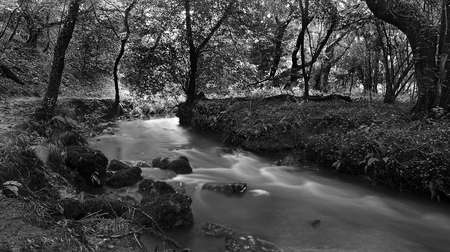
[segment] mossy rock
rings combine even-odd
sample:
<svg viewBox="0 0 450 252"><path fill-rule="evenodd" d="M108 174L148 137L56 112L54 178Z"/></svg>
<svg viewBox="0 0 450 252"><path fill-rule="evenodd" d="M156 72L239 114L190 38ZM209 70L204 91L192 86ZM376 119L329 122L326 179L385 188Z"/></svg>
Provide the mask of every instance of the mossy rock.
<svg viewBox="0 0 450 252"><path fill-rule="evenodd" d="M141 201L141 205L151 201L155 198L163 195L168 194L176 193L176 190L170 185L165 182L161 181L154 181L150 179L146 179L140 183L139 186L138 192L142 195L143 195L143 199Z"/></svg>
<svg viewBox="0 0 450 252"><path fill-rule="evenodd" d="M175 172L178 174L187 174L192 173L192 168L187 157L183 156L171 155L173 156L169 156L159 157L157 158L152 161L152 166L155 167L165 170L167 169Z"/></svg>
<svg viewBox="0 0 450 252"><path fill-rule="evenodd" d="M136 183L142 179L141 172L142 174L142 172L141 168L137 167L132 167L134 168L124 169L126 170L121 170L115 173L106 181L106 185L117 188L120 187L130 186Z"/></svg>
<svg viewBox="0 0 450 252"><path fill-rule="evenodd" d="M141 206L141 210L149 216L163 229L169 229L174 230L184 226L193 225L193 217L192 212L190 206L193 200L188 196L174 193L172 194L166 194L156 198L149 202L147 202ZM151 227L155 227L155 223L146 216L141 213L136 215L136 221L141 224L147 226Z"/></svg>
<svg viewBox="0 0 450 252"><path fill-rule="evenodd" d="M114 159L110 161L108 168L108 170L114 171L118 171L130 169L131 167L123 162L119 160L115 159Z"/></svg>
<svg viewBox="0 0 450 252"><path fill-rule="evenodd" d="M103 153L97 150L92 149L87 147L79 146L67 146L67 152L66 165L71 169L77 171L85 181L88 186L95 187L99 187L105 184L106 178L106 168L108 164L108 160Z"/></svg>

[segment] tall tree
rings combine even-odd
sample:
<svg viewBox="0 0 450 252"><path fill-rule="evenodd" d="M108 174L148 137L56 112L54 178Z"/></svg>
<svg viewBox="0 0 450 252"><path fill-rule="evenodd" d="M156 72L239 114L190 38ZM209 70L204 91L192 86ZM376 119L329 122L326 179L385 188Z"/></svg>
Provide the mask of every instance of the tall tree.
<svg viewBox="0 0 450 252"><path fill-rule="evenodd" d="M47 120L53 116L53 113L56 106L63 72L65 64L65 53L69 45L78 16L78 14L80 7L80 2L83 0L72 0L69 5L68 11L65 20L64 24L60 32L55 46L51 70L50 75L49 82L45 96L42 102L41 108L36 111L36 120Z"/></svg>
<svg viewBox="0 0 450 252"><path fill-rule="evenodd" d="M436 102L439 96L438 83L438 68L436 60L439 56L437 49L439 33L439 30L427 14L415 1L399 0L365 0L366 4L375 16L380 19L395 26L406 34L414 56L414 61L415 75L418 87L418 99L411 112L416 113L429 111L434 106L438 104L442 107L446 107L448 103L448 95L442 96L438 102ZM448 81L442 83L442 89L448 94ZM444 1L448 6L448 0ZM447 60L445 64L449 64Z"/></svg>
<svg viewBox="0 0 450 252"><path fill-rule="evenodd" d="M191 0L184 0L185 23L186 27L186 40L188 45L189 55L189 71L184 89L187 96L187 104L192 104L196 98L197 92L197 88L196 81L198 76L199 70L199 61L202 56L203 50L215 33L230 15L237 0L233 0L228 3L225 7L222 14L218 19L206 33L206 37L201 34L194 34L193 25L192 13L195 13L196 10L191 9ZM195 39L199 37L201 38L197 45ZM212 16L208 19L212 21Z"/></svg>
<svg viewBox="0 0 450 252"><path fill-rule="evenodd" d="M301 28L296 41L294 49L292 53L291 82L292 87L299 77L298 73L301 69L304 83L304 98L308 100L309 92L309 82L314 63L317 61L321 53L335 29L338 23L337 14L337 8L331 0L327 0L317 3L315 9L312 9L311 2L308 0L299 1L299 5L301 13ZM310 29L310 26L315 19L322 21L324 22L318 25L319 28L322 24L325 28L325 34L317 39L317 46L313 48ZM300 56L301 64L298 63L298 54L300 51ZM306 48L309 44L309 49ZM309 54L309 59L306 58Z"/></svg>
<svg viewBox="0 0 450 252"><path fill-rule="evenodd" d="M119 52L115 60L113 70L113 75L115 90L115 100L112 106L108 112L106 116L107 118L111 118L115 116L119 113L120 98L119 83L118 71L121 59L125 52L125 48L127 43L130 36L130 32L129 19L130 13L135 6L139 0L133 0L127 8L125 9L123 19L123 32L118 34L116 32L113 28L114 33L115 32L116 36L120 38L120 47Z"/></svg>
<svg viewBox="0 0 450 252"><path fill-rule="evenodd" d="M433 107L440 106L445 107L449 104L450 100L450 64L449 60L450 50L450 0L442 0L441 24L440 27L438 47L438 80L436 90L436 96L433 103Z"/></svg>

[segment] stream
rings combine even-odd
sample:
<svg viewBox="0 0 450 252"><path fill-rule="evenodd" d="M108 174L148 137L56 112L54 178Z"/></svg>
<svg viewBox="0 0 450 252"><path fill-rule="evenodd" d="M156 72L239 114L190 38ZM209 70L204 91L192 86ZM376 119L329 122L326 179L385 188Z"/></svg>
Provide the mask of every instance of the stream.
<svg viewBox="0 0 450 252"><path fill-rule="evenodd" d="M193 202L191 206L194 217L194 225L180 230L164 232L170 237L180 243L183 248L189 248L194 252L225 251L224 238L208 237L199 230L200 226L208 221L226 226L276 244L286 252L313 251L450 251L450 205L425 198L384 188L370 186L351 176L319 170L312 166L306 167L274 166L275 157L234 150L223 146L219 135L201 132L178 125L178 118L162 118L143 121L129 121L117 122L118 131L113 135L104 135L89 139L90 147L101 151L110 159L118 159L128 161L146 161L150 164L152 159L165 155L182 155L188 158L193 168L193 174L172 176L165 171L151 168L142 168L143 176L172 183L181 182L185 184L186 194L192 197ZM248 189L243 195L232 196L206 190L199 189L205 182L244 182L248 184ZM120 193L129 195L139 198L136 185L129 188L120 189ZM144 237L143 241L149 247L155 246L152 238ZM321 224L313 227L310 222L319 219Z"/></svg>

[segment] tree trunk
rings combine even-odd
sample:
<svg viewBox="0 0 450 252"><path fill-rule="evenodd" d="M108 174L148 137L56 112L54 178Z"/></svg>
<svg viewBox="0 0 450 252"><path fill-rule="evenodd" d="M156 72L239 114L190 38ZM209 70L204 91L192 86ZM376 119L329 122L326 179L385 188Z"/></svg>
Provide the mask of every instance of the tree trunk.
<svg viewBox="0 0 450 252"><path fill-rule="evenodd" d="M111 118L119 114L120 113L119 109L120 101L119 82L118 73L118 68L120 64L121 59L124 54L126 45L130 35L130 30L128 21L131 10L133 9L138 0L135 0L126 8L123 22L125 30L125 35L121 40L121 44L120 48L119 53L116 58L115 61L113 69L113 74L115 89L115 100L113 105L106 116L107 118Z"/></svg>
<svg viewBox="0 0 450 252"><path fill-rule="evenodd" d="M374 58L372 66L372 80L371 91L374 93L378 93L378 85L380 72L379 63L381 58L380 49L377 43L377 45L374 54ZM377 40L380 39L382 38L377 38Z"/></svg>
<svg viewBox="0 0 450 252"><path fill-rule="evenodd" d="M21 22L23 14L22 14L17 18L16 25L14 27L13 31L10 36L8 40L8 41L12 41L14 37L17 32L19 26Z"/></svg>
<svg viewBox="0 0 450 252"><path fill-rule="evenodd" d="M197 95L197 85L196 81L198 72L198 64L201 57L201 53L204 48L208 43L214 34L228 17L231 13L233 7L237 0L230 1L221 17L209 31L207 35L201 42L198 46L195 46L192 28L191 12L190 3L191 0L184 0L185 15L186 31L186 39L188 43L190 64L190 70L187 77L186 83L186 87L182 88L185 90L187 98L186 102L189 106L193 104L196 99Z"/></svg>
<svg viewBox="0 0 450 252"><path fill-rule="evenodd" d="M125 50L125 48L128 38L121 40L121 44L119 52L115 60L113 70L113 75L115 90L115 100L112 106L108 112L106 116L108 118L112 118L119 114L120 96L119 86L118 69L120 62Z"/></svg>
<svg viewBox="0 0 450 252"><path fill-rule="evenodd" d="M319 86L318 84L319 89L317 90L320 90L324 92L328 92L329 88L329 78L330 72L332 67L335 62L334 53L337 43L333 43L325 49L325 58L322 65L321 64L321 69L319 77Z"/></svg>
<svg viewBox="0 0 450 252"><path fill-rule="evenodd" d="M27 47L34 49L36 49L39 36L40 35L42 31L42 27L39 27L37 23L35 18L36 16L30 9L28 4L25 4L22 9L22 13L26 24L26 26L28 33L28 38L26 42Z"/></svg>
<svg viewBox="0 0 450 252"><path fill-rule="evenodd" d="M439 106L445 108L447 108L449 102L450 90L450 79L449 81L450 65L449 59L450 55L450 0L442 0L442 4L441 25L439 34L438 65L438 73L437 94L435 98L433 103L433 107Z"/></svg>
<svg viewBox="0 0 450 252"><path fill-rule="evenodd" d="M367 5L376 17L395 26L405 33L412 49L415 61L415 71L418 88L418 99L411 112L416 113L429 111L432 107L433 101L436 95L436 87L437 81L436 72L437 68L435 60L436 52L437 30L429 20L424 12L413 3L405 0L366 0Z"/></svg>
<svg viewBox="0 0 450 252"><path fill-rule="evenodd" d="M282 55L282 43L284 35L288 26L291 21L290 17L286 21L282 22L281 22L277 19L276 18L277 24L275 40L274 42L275 46L273 54L273 59L272 64L269 75L269 78L274 78Z"/></svg>
<svg viewBox="0 0 450 252"><path fill-rule="evenodd" d="M13 17L16 11L21 8L22 4L19 5L19 6L15 8L9 16L7 21L1 33L0 34L0 40L3 37Z"/></svg>
<svg viewBox="0 0 450 252"><path fill-rule="evenodd" d="M80 3L81 0L72 0L69 6L68 11L65 22L58 37L55 47L49 82L45 96L42 103L42 107L36 112L36 120L46 120L50 119L53 115L54 110L56 106L57 102L62 75L64 69L65 59L65 53L69 45L77 19Z"/></svg>
<svg viewBox="0 0 450 252"><path fill-rule="evenodd" d="M186 82L186 87L184 88L186 93L186 102L189 106L193 104L195 100L196 88L196 79L198 64L198 58L197 49L194 43L193 33L192 29L192 25L190 9L190 0L185 0L184 3L185 10L186 32L186 38L188 43L189 51L190 68Z"/></svg>
<svg viewBox="0 0 450 252"><path fill-rule="evenodd" d="M314 18L309 16L309 0L305 0L305 4L303 6L303 1L299 1L301 13L301 21L302 27L297 38L295 47L292 56L291 81L291 85L295 84L298 75L294 74L301 68L304 81L304 98L308 100L309 92L309 81L311 78L311 74L314 64L317 60L321 53L323 49L326 45L337 24L337 8L332 2L328 2L332 16L331 15L330 20L329 26L327 29L325 37L323 38L313 52L310 52L311 56L310 61L306 62L305 41L305 36L309 25L310 25ZM298 62L297 53L300 51L302 65L299 66L297 60Z"/></svg>

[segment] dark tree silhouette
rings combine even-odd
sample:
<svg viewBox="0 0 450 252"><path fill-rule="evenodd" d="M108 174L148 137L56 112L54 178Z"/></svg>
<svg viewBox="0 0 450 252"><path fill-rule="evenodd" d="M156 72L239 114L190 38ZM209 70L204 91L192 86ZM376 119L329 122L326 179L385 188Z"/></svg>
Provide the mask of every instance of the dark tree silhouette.
<svg viewBox="0 0 450 252"><path fill-rule="evenodd" d="M50 75L49 82L45 96L42 102L42 106L37 110L35 115L37 120L46 120L50 119L53 115L54 110L57 104L58 95L65 63L65 53L69 45L78 16L80 5L81 0L72 0L70 3L65 21L63 26L58 37L57 42L55 46L52 65Z"/></svg>
<svg viewBox="0 0 450 252"><path fill-rule="evenodd" d="M113 70L113 74L115 89L115 100L112 106L108 112L106 116L107 118L111 118L119 114L120 112L119 108L120 102L119 86L118 69L121 59L124 54L126 45L130 35L130 31L129 22L128 23L130 13L138 1L139 0L133 0L133 1L126 9L124 13L123 26L124 24L125 33L121 38L121 44L119 52L115 60Z"/></svg>

